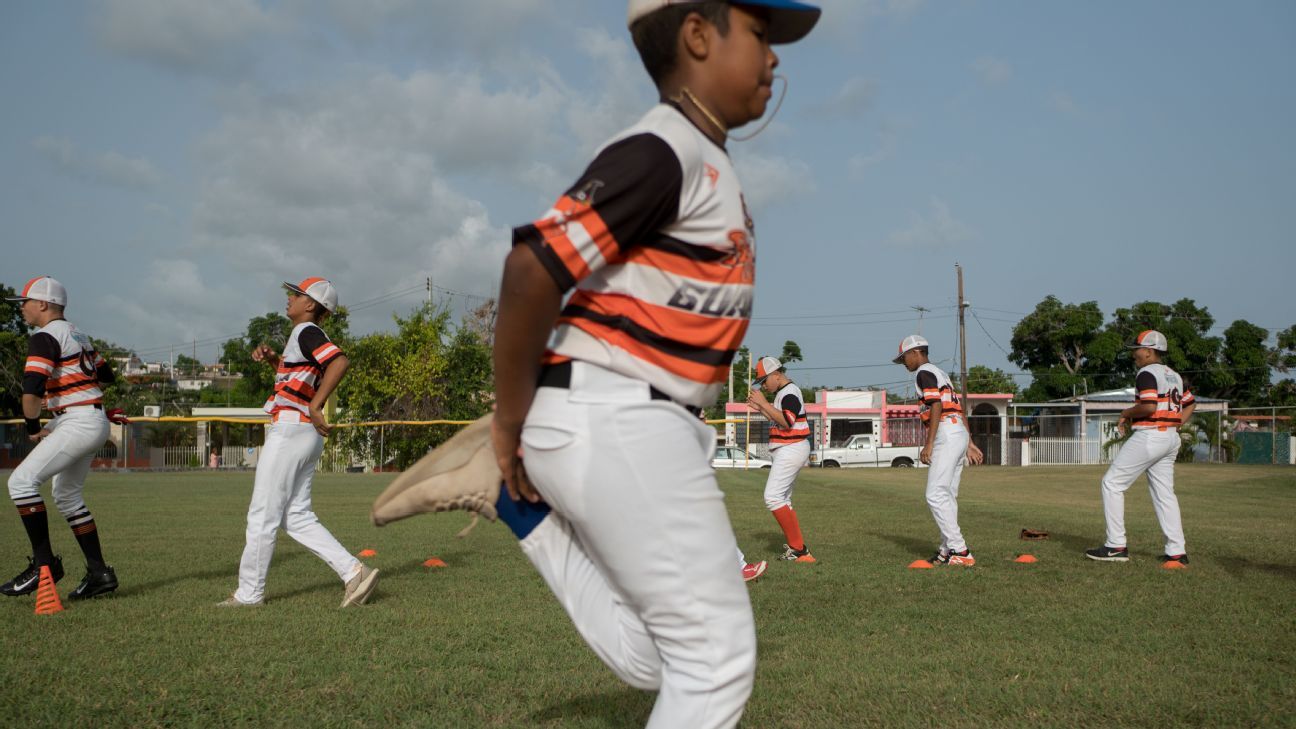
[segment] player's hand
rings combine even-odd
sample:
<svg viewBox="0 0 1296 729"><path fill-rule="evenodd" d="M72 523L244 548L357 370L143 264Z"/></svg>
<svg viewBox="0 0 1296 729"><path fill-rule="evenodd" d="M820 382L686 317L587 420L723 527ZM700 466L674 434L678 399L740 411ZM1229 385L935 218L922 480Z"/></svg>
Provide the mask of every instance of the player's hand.
<svg viewBox="0 0 1296 729"><path fill-rule="evenodd" d="M984 454L975 444L970 442L966 454L968 461L971 465L980 465L984 460Z"/></svg>
<svg viewBox="0 0 1296 729"><path fill-rule="evenodd" d="M131 423L129 419L125 414L123 409L119 408L114 408L107 411L105 415L110 422L123 425Z"/></svg>
<svg viewBox="0 0 1296 729"><path fill-rule="evenodd" d="M768 401L759 389L751 389L746 401L748 405L759 411L762 410L761 405L767 405Z"/></svg>
<svg viewBox="0 0 1296 729"><path fill-rule="evenodd" d="M265 361L275 365L278 360L278 355L268 344L261 344L254 348L251 355L253 360L257 362Z"/></svg>
<svg viewBox="0 0 1296 729"><path fill-rule="evenodd" d="M321 409L312 405L310 408L310 420L315 429L321 436L326 437L330 434L332 427L327 422Z"/></svg>
<svg viewBox="0 0 1296 729"><path fill-rule="evenodd" d="M43 427L41 430L34 434L28 436L30 443L39 443L43 439L47 437L51 434L49 430Z"/></svg>
<svg viewBox="0 0 1296 729"><path fill-rule="evenodd" d="M932 449L932 445L925 445L920 453L920 462L927 465L931 465Z"/></svg>
<svg viewBox="0 0 1296 729"><path fill-rule="evenodd" d="M525 500L530 503L539 503L542 499L527 477L522 461L521 438L521 425L513 426L502 424L499 418L494 418L491 425L493 446L500 472L505 482L509 495L514 501Z"/></svg>
<svg viewBox="0 0 1296 729"><path fill-rule="evenodd" d="M1126 435L1129 430L1129 427L1127 419L1123 417L1121 417L1116 426L1118 435L1122 437Z"/></svg>

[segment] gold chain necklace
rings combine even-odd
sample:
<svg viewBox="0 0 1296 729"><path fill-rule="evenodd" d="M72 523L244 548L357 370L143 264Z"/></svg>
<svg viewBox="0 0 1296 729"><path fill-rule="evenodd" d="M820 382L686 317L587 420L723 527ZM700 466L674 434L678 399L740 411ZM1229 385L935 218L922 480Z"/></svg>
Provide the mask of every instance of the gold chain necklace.
<svg viewBox="0 0 1296 729"><path fill-rule="evenodd" d="M680 93L671 99L677 103L681 103L686 96L689 100L719 132L724 137L728 137L728 130L710 111L687 87L681 87Z"/></svg>

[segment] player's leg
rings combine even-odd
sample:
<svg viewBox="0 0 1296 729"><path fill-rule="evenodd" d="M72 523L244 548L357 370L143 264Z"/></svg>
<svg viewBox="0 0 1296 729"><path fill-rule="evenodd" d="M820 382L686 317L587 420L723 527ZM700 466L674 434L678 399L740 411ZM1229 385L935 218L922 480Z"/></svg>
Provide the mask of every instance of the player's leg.
<svg viewBox="0 0 1296 729"><path fill-rule="evenodd" d="M285 431L296 424L271 424L266 426L266 437L254 476L254 488L248 510L244 549L240 562L238 589L232 598L240 604L259 604L263 601L267 573L273 555L278 528L282 522L297 467L293 446Z"/></svg>
<svg viewBox="0 0 1296 729"><path fill-rule="evenodd" d="M1147 434L1142 430L1134 432L1123 445L1102 479L1102 498L1106 527L1106 539L1103 546L1085 552L1088 557L1102 561L1128 561L1127 540L1125 525L1124 496L1129 487L1147 468L1151 463L1148 457Z"/></svg>
<svg viewBox="0 0 1296 729"><path fill-rule="evenodd" d="M1150 440L1157 448L1153 451L1154 455L1159 452L1160 456L1147 470L1149 489L1154 510L1165 537L1165 555L1173 557L1186 555L1186 547L1179 505L1174 487L1174 465L1178 455L1180 440L1177 431L1156 432Z"/></svg>
<svg viewBox="0 0 1296 729"><path fill-rule="evenodd" d="M119 587L115 571L104 561L97 525L84 500L84 486L95 454L107 439L109 429L107 421L98 410L82 408L63 416L66 421L62 428L69 436L69 455L79 456L64 469L53 476L52 493L56 507L68 523L86 560L86 573L80 583L67 595L70 599L79 600L113 592Z"/></svg>
<svg viewBox="0 0 1296 729"><path fill-rule="evenodd" d="M967 430L944 422L939 425L932 452L927 481L926 499L941 536L941 545L934 561L944 561L952 554L967 551L967 547L958 524L956 494L957 475L961 472L962 459L967 446Z"/></svg>
<svg viewBox="0 0 1296 729"><path fill-rule="evenodd" d="M541 389L523 434L524 463L554 512L522 539L522 546L596 652L629 684L661 690L649 727L727 727L736 724L751 688L755 657L754 624L746 592L730 561L737 548L718 487L706 459L707 439L715 434L675 405L651 402L601 405L568 403L565 391Z"/></svg>
<svg viewBox="0 0 1296 729"><path fill-rule="evenodd" d="M292 488L283 522L284 529L288 535L328 564L345 584L361 567L360 561L347 551L319 520L313 510L311 493L313 478L325 442L309 423L290 426L292 430L288 437L297 467L293 476Z"/></svg>
<svg viewBox="0 0 1296 729"><path fill-rule="evenodd" d="M36 590L40 566L49 565L56 581L63 576L62 562L53 555L50 543L46 506L39 492L40 485L73 462L75 456L65 448L71 435L54 422L48 425L52 432L39 442L10 476L8 483L10 496L16 506L32 547L32 558L27 568L0 587L0 593L11 596L28 594Z"/></svg>
<svg viewBox="0 0 1296 729"><path fill-rule="evenodd" d="M791 503L791 497L796 478L809 456L809 441L802 441L801 443L786 445L774 450L771 455L772 465L767 480L764 496L765 504L778 523L784 534L787 547L780 559L808 562L814 561L805 543L797 515Z"/></svg>

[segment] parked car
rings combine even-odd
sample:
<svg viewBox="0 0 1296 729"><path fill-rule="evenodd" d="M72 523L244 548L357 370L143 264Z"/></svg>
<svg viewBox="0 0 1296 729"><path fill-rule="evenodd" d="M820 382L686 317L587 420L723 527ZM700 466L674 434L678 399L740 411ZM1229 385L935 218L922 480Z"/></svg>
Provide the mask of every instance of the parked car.
<svg viewBox="0 0 1296 729"><path fill-rule="evenodd" d="M743 450L738 447L717 447L711 463L712 467L718 469L723 468L727 469L732 468L763 468L767 469L772 467L772 461L744 454Z"/></svg>
<svg viewBox="0 0 1296 729"><path fill-rule="evenodd" d="M919 462L920 446L876 446L873 435L858 434L853 436L842 447L828 448L811 454L810 465L827 468L850 467L915 467Z"/></svg>

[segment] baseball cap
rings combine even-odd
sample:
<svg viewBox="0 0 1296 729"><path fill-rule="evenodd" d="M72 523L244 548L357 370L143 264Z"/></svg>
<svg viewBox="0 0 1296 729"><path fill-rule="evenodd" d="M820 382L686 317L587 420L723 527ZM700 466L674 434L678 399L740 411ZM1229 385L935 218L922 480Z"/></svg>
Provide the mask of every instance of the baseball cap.
<svg viewBox="0 0 1296 729"><path fill-rule="evenodd" d="M808 34L817 22L822 12L819 7L794 0L739 0L735 2L731 0L729 4L766 8L771 16L767 31L770 44L783 44L795 42ZM632 26L638 20L659 9L673 5L698 2L701 0L629 0L628 9L628 25Z"/></svg>
<svg viewBox="0 0 1296 729"><path fill-rule="evenodd" d="M6 297L10 301L20 302L29 299L42 301L61 306L66 306L67 298L66 289L61 283L49 276L40 276L29 280L17 297Z"/></svg>
<svg viewBox="0 0 1296 729"><path fill-rule="evenodd" d="M1166 337L1158 331L1154 330L1145 330L1139 334L1134 343L1128 347L1129 349L1148 348L1163 352L1168 351L1168 345Z"/></svg>
<svg viewBox="0 0 1296 729"><path fill-rule="evenodd" d="M908 351L922 347L929 347L928 341L920 335L911 335L904 338L900 344L897 357L893 359L893 363L898 364L903 363L904 356Z"/></svg>
<svg viewBox="0 0 1296 729"><path fill-rule="evenodd" d="M755 384L760 384L772 374L778 371L782 368L782 364L777 358L770 356L766 356L759 359L756 366L756 377L754 381Z"/></svg>
<svg viewBox="0 0 1296 729"><path fill-rule="evenodd" d="M290 290L309 297L324 306L330 313L335 312L338 305L338 299L336 291L331 282L326 279L318 277L312 277L304 280L299 284L284 282L284 286Z"/></svg>

